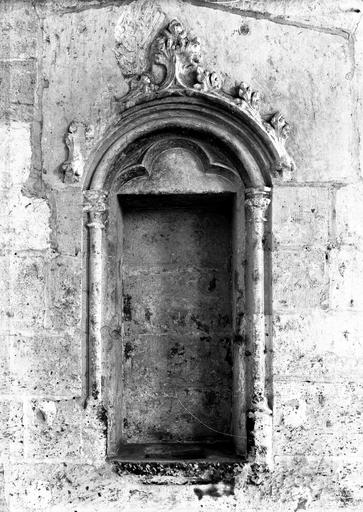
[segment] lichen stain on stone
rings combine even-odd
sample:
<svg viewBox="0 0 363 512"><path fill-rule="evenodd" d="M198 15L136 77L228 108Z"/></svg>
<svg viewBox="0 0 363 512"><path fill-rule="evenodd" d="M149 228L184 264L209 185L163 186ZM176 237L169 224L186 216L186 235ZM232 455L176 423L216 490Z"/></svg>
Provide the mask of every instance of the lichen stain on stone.
<svg viewBox="0 0 363 512"><path fill-rule="evenodd" d="M214 276L209 283L208 287L208 291L211 292L215 290L216 288L216 277Z"/></svg>
<svg viewBox="0 0 363 512"><path fill-rule="evenodd" d="M185 353L185 347L177 342L174 345L169 351L167 356L169 360L170 359L176 356L183 356Z"/></svg>
<svg viewBox="0 0 363 512"><path fill-rule="evenodd" d="M145 308L145 314L144 312L145 318L145 320L148 322L150 322L152 314L152 313L149 308Z"/></svg>
<svg viewBox="0 0 363 512"><path fill-rule="evenodd" d="M125 344L124 351L124 355L126 360L128 360L131 358L134 351L134 347L131 342L127 341Z"/></svg>
<svg viewBox="0 0 363 512"><path fill-rule="evenodd" d="M229 484L220 483L218 484L213 484L205 489L195 488L194 492L198 498L198 500L202 500L206 496L214 498L218 498L224 496L230 496L234 494L234 487Z"/></svg>
<svg viewBox="0 0 363 512"><path fill-rule="evenodd" d="M123 297L123 316L125 321L131 321L132 319L132 298L130 295L126 294Z"/></svg>
<svg viewBox="0 0 363 512"><path fill-rule="evenodd" d="M210 330L209 325L206 324L202 322L193 314L192 314L190 318L192 322L194 322L196 326L197 329L206 333L209 333Z"/></svg>

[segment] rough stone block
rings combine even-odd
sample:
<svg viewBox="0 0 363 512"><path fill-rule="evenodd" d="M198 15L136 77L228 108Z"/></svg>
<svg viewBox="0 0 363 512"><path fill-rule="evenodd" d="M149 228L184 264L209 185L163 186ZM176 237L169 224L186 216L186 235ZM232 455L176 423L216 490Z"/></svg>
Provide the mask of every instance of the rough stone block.
<svg viewBox="0 0 363 512"><path fill-rule="evenodd" d="M82 211L82 203L83 199L81 189L70 188L55 191L54 196L55 201L53 218L55 219L55 231L54 238L57 250L61 254L72 256L76 256L81 252L82 234L82 224L83 220Z"/></svg>
<svg viewBox="0 0 363 512"><path fill-rule="evenodd" d="M82 357L79 334L72 337L66 333L59 336L46 334L29 337L20 335L11 337L11 379L13 392L37 396L79 396L81 392L81 363Z"/></svg>
<svg viewBox="0 0 363 512"><path fill-rule="evenodd" d="M2 78L0 97L0 113L4 116L21 121L31 121L33 116L34 99L36 82L36 62L32 60L30 61L22 61L0 62L0 74Z"/></svg>
<svg viewBox="0 0 363 512"><path fill-rule="evenodd" d="M103 406L91 399L87 401L87 406L83 413L81 427L82 449L82 459L87 463L95 464L99 465L104 463L106 456L106 449L107 427L111 427L111 423Z"/></svg>
<svg viewBox="0 0 363 512"><path fill-rule="evenodd" d="M0 221L4 227L0 234L1 252L6 254L7 252L18 253L29 250L40 251L48 250L50 246L50 229L49 222L50 210L48 204L44 199L34 198L29 199L20 193L15 196L14 190L7 202L6 215L0 219Z"/></svg>
<svg viewBox="0 0 363 512"><path fill-rule="evenodd" d="M46 320L46 326L51 328L62 329L67 328L78 329L80 324L81 314L81 261L80 257L59 256L51 261L48 281L47 286L48 305Z"/></svg>
<svg viewBox="0 0 363 512"><path fill-rule="evenodd" d="M189 334L204 335L214 332L229 332L231 327L231 310L229 298L229 290L230 284L225 278L225 273L209 271L166 272L133 275L124 277L124 305L125 329L129 332L171 332ZM215 287L210 291L212 281Z"/></svg>
<svg viewBox="0 0 363 512"><path fill-rule="evenodd" d="M328 306L328 295L329 287L325 252L306 247L300 250L293 250L281 249L272 253L272 267L273 271L272 282L272 292L273 308L275 312L283 312L294 311L298 312L316 308L325 310Z"/></svg>
<svg viewBox="0 0 363 512"><path fill-rule="evenodd" d="M56 512L93 511L102 509L106 512L120 510L130 492L129 488L122 481L112 470L110 464L96 467L84 464L31 463L33 464L12 464L5 476L8 489L8 498L11 510L26 512Z"/></svg>
<svg viewBox="0 0 363 512"><path fill-rule="evenodd" d="M0 335L0 394L5 394L9 393L9 372L10 354L10 350L9 337L6 335Z"/></svg>
<svg viewBox="0 0 363 512"><path fill-rule="evenodd" d="M3 190L12 190L15 186L18 191L28 176L31 157L30 126L28 123L13 121L6 123L0 123L0 163L2 171L0 175L0 188Z"/></svg>
<svg viewBox="0 0 363 512"><path fill-rule="evenodd" d="M363 297L362 293L363 285L363 253L350 246L338 246L330 251L329 260L330 294L330 307L339 310L363 310Z"/></svg>
<svg viewBox="0 0 363 512"><path fill-rule="evenodd" d="M359 182L352 185L348 185L338 189L336 192L336 202L335 206L336 214L336 237L338 242L340 243L352 245L359 249L363 250L363 224L361 220L363 217L363 201L362 203L363 188L362 184Z"/></svg>
<svg viewBox="0 0 363 512"><path fill-rule="evenodd" d="M5 493L5 485L4 470L2 466L0 466L0 510L3 512L9 512L9 509L6 502Z"/></svg>
<svg viewBox="0 0 363 512"><path fill-rule="evenodd" d="M4 59L26 59L36 56L37 40L37 33L39 20L36 15L35 9L25 2L9 2L5 1L0 4L0 60Z"/></svg>
<svg viewBox="0 0 363 512"><path fill-rule="evenodd" d="M5 461L9 451L9 429L8 425L9 419L9 401L0 401L0 457L0 461Z"/></svg>
<svg viewBox="0 0 363 512"><path fill-rule="evenodd" d="M235 491L237 506L237 510L250 510L254 512L294 512L298 510L308 510L314 512L337 512L344 509L350 512L358 512L362 503L362 489L360 476L363 468L363 460L351 458L334 458L302 456L275 457L275 464L274 471L254 480L252 475L252 481L256 485L237 485ZM246 470L247 481L249 476Z"/></svg>
<svg viewBox="0 0 363 512"><path fill-rule="evenodd" d="M147 269L153 268L164 269L183 267L187 268L202 267L215 268L226 267L229 263L229 258L231 247L231 223L227 211L213 211L211 207L204 209L190 208L186 209L174 208L154 209L125 211L124 218L124 244L123 248L125 263L128 269L140 268Z"/></svg>
<svg viewBox="0 0 363 512"><path fill-rule="evenodd" d="M210 512L222 511L233 512L236 504L232 484L220 482L214 485L200 483L188 485L188 479L175 477L161 485L159 478L151 476L141 479L131 474L118 475L109 464L95 466L69 463L65 465L57 464L41 464L11 465L6 476L10 503L14 510L25 512L88 512L117 512L121 509L126 512L154 512L160 510L167 512L184 512L186 508L192 512L200 512L206 509Z"/></svg>
<svg viewBox="0 0 363 512"><path fill-rule="evenodd" d="M330 456L363 456L363 426L362 422L363 384L350 382L342 384L334 383L294 382L290 381L274 381L274 448L275 454Z"/></svg>
<svg viewBox="0 0 363 512"><path fill-rule="evenodd" d="M295 381L303 380L339 382L356 381L362 381L363 349L363 342L361 334L363 327L363 319L359 313L349 312L317 312L312 311L298 315L276 315L274 319L273 352L274 352L273 365L274 374L276 378L290 378Z"/></svg>
<svg viewBox="0 0 363 512"><path fill-rule="evenodd" d="M23 455L24 435L23 412L23 404L14 400L0 400L0 462L4 462L10 459L17 459Z"/></svg>
<svg viewBox="0 0 363 512"><path fill-rule="evenodd" d="M0 174L0 187L2 198L0 210L0 221L2 228L0 232L0 251L3 255L9 252L14 253L26 250L47 250L49 246L50 227L49 222L50 211L46 200L41 198L29 198L22 193L22 189L29 175L31 162L30 128L28 124L17 122L11 122L7 125L0 125L0 166L2 170Z"/></svg>
<svg viewBox="0 0 363 512"><path fill-rule="evenodd" d="M272 210L273 214L272 227L273 241L274 245L303 246L308 246L325 245L328 241L331 211L331 201L329 189L321 187L274 187L273 196L273 206Z"/></svg>
<svg viewBox="0 0 363 512"><path fill-rule="evenodd" d="M82 409L80 403L75 400L62 400L58 401L42 400L33 400L29 402L25 402L24 414L25 426L25 450L27 458L31 458L43 460L52 459L64 461L80 457L81 453L81 423Z"/></svg>
<svg viewBox="0 0 363 512"><path fill-rule="evenodd" d="M45 259L41 257L30 256L26 258L21 258L16 256L0 258L0 267L3 278L0 282L0 300L1 304L0 315L0 323L2 331L18 332L25 329L38 329L43 327L45 310L45 291L46 269L47 263Z"/></svg>

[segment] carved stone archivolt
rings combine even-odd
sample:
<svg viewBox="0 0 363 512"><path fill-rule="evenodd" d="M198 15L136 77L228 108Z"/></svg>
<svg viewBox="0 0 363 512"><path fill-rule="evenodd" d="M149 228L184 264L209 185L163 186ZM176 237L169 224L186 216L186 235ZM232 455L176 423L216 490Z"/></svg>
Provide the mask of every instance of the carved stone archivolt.
<svg viewBox="0 0 363 512"><path fill-rule="evenodd" d="M125 75L129 84L129 92L119 100L122 109L168 94L185 94L202 93L208 96L216 96L232 106L244 111L257 122L279 148L282 155L283 170L293 171L294 163L285 150L284 145L290 131L290 126L279 111L272 114L262 114L260 111L262 100L261 94L253 89L243 81L231 88L226 87L222 75L216 71L209 69L202 64L202 52L200 40L188 33L180 21L174 19L156 35L149 48L148 66L142 73L134 75Z"/></svg>

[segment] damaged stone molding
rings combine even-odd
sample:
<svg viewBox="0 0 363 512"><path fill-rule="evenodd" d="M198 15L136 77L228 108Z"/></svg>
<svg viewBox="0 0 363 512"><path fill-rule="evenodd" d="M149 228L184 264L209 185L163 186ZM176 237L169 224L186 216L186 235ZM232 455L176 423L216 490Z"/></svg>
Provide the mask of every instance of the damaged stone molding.
<svg viewBox="0 0 363 512"><path fill-rule="evenodd" d="M149 48L147 69L140 74L126 76L129 86L129 91L125 96L119 99L121 110L148 100L170 94L175 94L216 96L228 104L230 108L234 108L242 110L254 120L269 136L278 150L280 157L280 164L272 171L274 176L287 180L291 179L294 166L294 162L285 149L285 142L290 132L290 126L279 111L273 114L260 114L261 94L242 81L234 87L227 87L220 73L203 67L201 45L199 38L190 36L180 21L174 19L156 35ZM115 52L122 71L122 56L123 46L117 45Z"/></svg>

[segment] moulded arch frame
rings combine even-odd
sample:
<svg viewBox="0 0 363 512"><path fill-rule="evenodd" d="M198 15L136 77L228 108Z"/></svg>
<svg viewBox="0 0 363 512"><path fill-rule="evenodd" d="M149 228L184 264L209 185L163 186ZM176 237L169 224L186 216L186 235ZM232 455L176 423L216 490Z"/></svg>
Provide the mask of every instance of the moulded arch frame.
<svg viewBox="0 0 363 512"><path fill-rule="evenodd" d="M198 92L164 91L162 95L132 106L120 114L116 124L109 128L103 140L91 156L83 185L89 232L87 320L88 328L88 398L103 404L103 354L102 327L103 242L104 218L108 208L108 195L112 188L113 180L117 172L117 158L139 139L169 130L176 132L196 134L218 140L226 155L232 160L245 188L246 196L245 202L247 213L247 265L246 286L248 294L245 323L245 335L252 354L251 369L253 374L252 407L250 413L253 418L250 436L253 441L250 450L256 462L272 465L272 412L268 404L265 379L266 366L265 333L265 279L264 275L265 257L263 242L267 209L270 202L272 181L271 174L283 166L280 148L260 122L249 113L220 97ZM243 352L241 345L236 346L236 358Z"/></svg>
<svg viewBox="0 0 363 512"><path fill-rule="evenodd" d="M282 167L280 148L263 127L259 121L246 112L222 98L195 92L190 96L182 94L178 90L178 94L172 93L134 106L124 111L120 116L116 125L110 128L94 154L87 171L84 183L84 190L108 190L110 177L109 172L115 158L131 144L139 138L163 130L188 130L218 139L233 158L237 169L246 188L255 188L272 187L271 174Z"/></svg>

